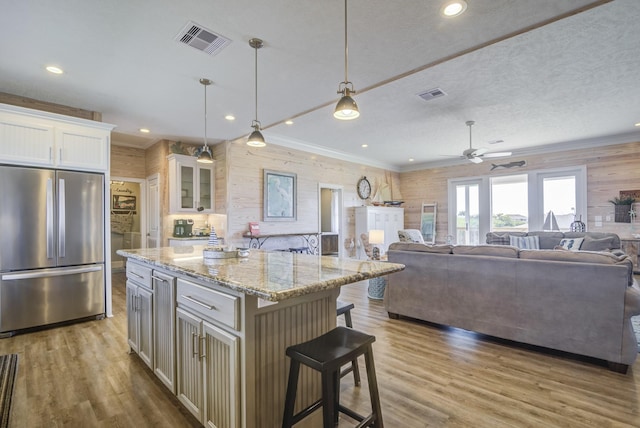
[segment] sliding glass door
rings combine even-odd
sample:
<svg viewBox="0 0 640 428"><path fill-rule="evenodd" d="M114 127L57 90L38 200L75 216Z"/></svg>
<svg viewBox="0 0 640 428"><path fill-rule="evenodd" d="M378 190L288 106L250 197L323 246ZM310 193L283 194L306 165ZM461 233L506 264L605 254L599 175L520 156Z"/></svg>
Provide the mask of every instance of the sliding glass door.
<svg viewBox="0 0 640 428"><path fill-rule="evenodd" d="M483 216L483 205L482 201L483 187L483 180L480 179L449 182L450 189L454 189L450 194L449 206L452 208L449 211L449 237L448 241L460 245L477 245L485 241L484 236L486 232L482 226Z"/></svg>

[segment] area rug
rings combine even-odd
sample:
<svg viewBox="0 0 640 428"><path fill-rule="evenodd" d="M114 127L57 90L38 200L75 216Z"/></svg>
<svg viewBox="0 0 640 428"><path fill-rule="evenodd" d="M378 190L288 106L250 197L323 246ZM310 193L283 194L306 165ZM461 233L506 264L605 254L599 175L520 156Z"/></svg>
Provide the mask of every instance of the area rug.
<svg viewBox="0 0 640 428"><path fill-rule="evenodd" d="M5 428L9 426L10 411L15 380L17 371L18 354L0 355L0 428Z"/></svg>
<svg viewBox="0 0 640 428"><path fill-rule="evenodd" d="M631 320L636 337L639 347L639 353L640 351L640 316L633 316L635 317L631 317Z"/></svg>

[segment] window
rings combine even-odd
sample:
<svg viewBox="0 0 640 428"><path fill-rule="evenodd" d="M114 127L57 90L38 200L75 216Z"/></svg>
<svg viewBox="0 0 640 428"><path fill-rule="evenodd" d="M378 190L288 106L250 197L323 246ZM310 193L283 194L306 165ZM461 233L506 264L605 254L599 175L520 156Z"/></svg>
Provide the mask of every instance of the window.
<svg viewBox="0 0 640 428"><path fill-rule="evenodd" d="M486 233L490 231L504 232L509 231L548 230L568 231L572 223L578 215L586 219L586 166L581 166L563 169L535 171L519 174L467 179L449 179L449 232L452 243L474 245L485 242Z"/></svg>
<svg viewBox="0 0 640 428"><path fill-rule="evenodd" d="M519 231L526 231L528 227L528 178L527 174L493 177L490 179L491 187L491 225L490 230L496 232Z"/></svg>

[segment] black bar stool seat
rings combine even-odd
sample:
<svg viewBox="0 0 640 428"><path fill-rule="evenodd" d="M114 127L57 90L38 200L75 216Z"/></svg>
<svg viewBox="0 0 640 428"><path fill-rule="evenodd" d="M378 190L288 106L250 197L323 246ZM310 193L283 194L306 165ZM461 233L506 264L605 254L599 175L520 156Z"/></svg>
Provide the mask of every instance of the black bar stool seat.
<svg viewBox="0 0 640 428"><path fill-rule="evenodd" d="M336 327L336 328L316 338L306 342L291 346L286 349L286 355L290 357L291 361L282 427L289 428L319 408L323 407L323 427L328 428L337 425L339 411L360 422L359 427L373 426L379 428L383 428L383 424L373 357L372 347L375 337L346 327ZM365 417L339 404L340 380L340 370L342 366L356 359L360 355L364 355L371 403L372 413ZM294 415L294 411L299 373L301 363L321 373L322 395L320 399L298 413Z"/></svg>
<svg viewBox="0 0 640 428"><path fill-rule="evenodd" d="M288 251L298 253L303 253L305 254L309 252L308 249L308 247L292 247L288 249L290 250Z"/></svg>
<svg viewBox="0 0 640 428"><path fill-rule="evenodd" d="M344 315L345 321L345 325L350 328L353 328L353 325L350 311L355 308L354 303L345 302L337 299L337 317ZM361 382L359 369L357 359L354 359L348 367L341 371L340 376L341 378L353 371L353 373L355 386L360 386Z"/></svg>

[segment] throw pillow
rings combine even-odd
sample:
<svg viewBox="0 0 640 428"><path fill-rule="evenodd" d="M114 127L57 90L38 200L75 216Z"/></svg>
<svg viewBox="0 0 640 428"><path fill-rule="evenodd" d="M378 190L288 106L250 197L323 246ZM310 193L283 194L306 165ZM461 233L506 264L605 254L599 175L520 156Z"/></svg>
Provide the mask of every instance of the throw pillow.
<svg viewBox="0 0 640 428"><path fill-rule="evenodd" d="M400 242L411 242L424 244L425 243L422 235L420 231L416 229L406 229L397 231Z"/></svg>
<svg viewBox="0 0 640 428"><path fill-rule="evenodd" d="M510 245L516 247L520 249L539 249L539 236L525 236L521 237L515 236L510 236Z"/></svg>
<svg viewBox="0 0 640 428"><path fill-rule="evenodd" d="M565 249L573 251L578 251L580 248L584 239L585 238L565 238L560 241L560 246L564 248Z"/></svg>

